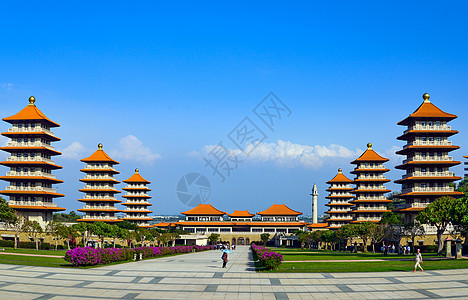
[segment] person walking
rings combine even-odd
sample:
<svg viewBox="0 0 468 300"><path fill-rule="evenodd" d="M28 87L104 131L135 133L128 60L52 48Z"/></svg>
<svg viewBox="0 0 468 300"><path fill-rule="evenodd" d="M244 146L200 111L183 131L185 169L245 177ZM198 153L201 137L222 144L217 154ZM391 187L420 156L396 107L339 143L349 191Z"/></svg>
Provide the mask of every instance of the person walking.
<svg viewBox="0 0 468 300"><path fill-rule="evenodd" d="M422 267L421 266L421 265L423 262L422 256L420 252L420 249L417 249L417 252L415 258L415 264L414 271L412 272L416 272L418 266L421 270L422 273L424 271Z"/></svg>
<svg viewBox="0 0 468 300"><path fill-rule="evenodd" d="M226 268L226 265L228 261L228 254L225 252L223 252L222 257L221 256L223 263L223 264L222 268Z"/></svg>

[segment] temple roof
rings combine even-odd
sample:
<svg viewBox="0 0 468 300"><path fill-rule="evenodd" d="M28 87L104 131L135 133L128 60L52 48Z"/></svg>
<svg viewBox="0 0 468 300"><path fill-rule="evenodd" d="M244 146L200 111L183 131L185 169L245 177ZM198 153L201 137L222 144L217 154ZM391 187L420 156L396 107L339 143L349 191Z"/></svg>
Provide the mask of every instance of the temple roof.
<svg viewBox="0 0 468 300"><path fill-rule="evenodd" d="M342 169L340 168L338 171L338 173L334 178L329 181L325 182L328 184L335 183L351 183L354 181L350 179L349 179L342 173Z"/></svg>
<svg viewBox="0 0 468 300"><path fill-rule="evenodd" d="M54 122L49 119L35 106L34 101L35 103L35 97L31 97L29 98L30 104L23 109L21 111L14 115L9 117L3 118L3 121L5 121L9 123L15 123L18 121L46 121L50 127L57 127L61 126L59 124Z"/></svg>
<svg viewBox="0 0 468 300"><path fill-rule="evenodd" d="M398 125L409 125L413 119L423 118L433 118L444 119L449 121L458 117L456 115L447 113L443 111L429 101L430 96L427 93L423 95L424 102L411 114L406 118L398 123Z"/></svg>
<svg viewBox="0 0 468 300"><path fill-rule="evenodd" d="M235 210L232 214L228 214L229 217L241 217L246 218L255 216L255 214L252 214L248 212L248 210L243 211Z"/></svg>
<svg viewBox="0 0 468 300"><path fill-rule="evenodd" d="M181 212L181 214L188 215L216 215L221 216L228 213L221 211L215 208L210 203L208 204L200 204L197 206L187 211L183 212Z"/></svg>
<svg viewBox="0 0 468 300"><path fill-rule="evenodd" d="M301 212L295 211L291 209L284 204L273 204L272 206L265 210L261 212L257 212L257 214L262 215L272 215L276 216L291 215L297 216L302 214Z"/></svg>
<svg viewBox="0 0 468 300"><path fill-rule="evenodd" d="M144 183L148 184L152 182L148 181L142 177L139 173L139 169L135 169L135 173L128 179L127 180L123 180L123 182L128 183Z"/></svg>
<svg viewBox="0 0 468 300"><path fill-rule="evenodd" d="M102 149L102 144L99 144L98 146L98 150L92 154L92 155L87 158L80 160L83 162L110 162L114 164L118 164L120 163L110 158Z"/></svg>
<svg viewBox="0 0 468 300"><path fill-rule="evenodd" d="M359 158L351 162L351 164L356 164L360 162L367 162L365 161L374 162L386 162L390 160L381 156L376 152L372 149L372 145L373 144L369 143L367 144L368 148Z"/></svg>

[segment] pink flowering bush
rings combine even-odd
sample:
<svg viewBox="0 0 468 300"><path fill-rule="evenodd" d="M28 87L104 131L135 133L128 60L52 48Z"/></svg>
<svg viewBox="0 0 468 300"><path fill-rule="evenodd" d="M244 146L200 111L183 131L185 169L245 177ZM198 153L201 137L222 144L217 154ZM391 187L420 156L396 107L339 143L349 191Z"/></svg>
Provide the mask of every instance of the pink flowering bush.
<svg viewBox="0 0 468 300"><path fill-rule="evenodd" d="M257 246L256 244L252 244L251 246L253 251L254 257L256 259L260 262L262 266L269 270L270 270L278 268L281 264L283 260L283 258L281 254L277 253L266 248L262 246Z"/></svg>
<svg viewBox="0 0 468 300"><path fill-rule="evenodd" d="M132 248L101 248L81 247L75 248L66 252L64 259L75 266L88 266L113 263L113 262L126 261L132 260L135 256L138 260L141 254L141 259L146 259L154 257L158 257L182 253L189 253L195 251L213 250L213 246L176 246L174 247L139 247L131 249Z"/></svg>

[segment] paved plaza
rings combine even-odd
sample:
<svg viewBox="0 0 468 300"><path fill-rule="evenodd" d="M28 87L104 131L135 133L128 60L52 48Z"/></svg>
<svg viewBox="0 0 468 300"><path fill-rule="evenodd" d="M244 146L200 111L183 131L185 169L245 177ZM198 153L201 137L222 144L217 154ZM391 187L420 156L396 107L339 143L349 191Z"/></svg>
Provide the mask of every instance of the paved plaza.
<svg viewBox="0 0 468 300"><path fill-rule="evenodd" d="M91 269L76 269L5 265L0 265L0 299L184 299L404 299L413 299L468 298L468 269L419 272L345 273L255 273L249 247L240 247L231 254L227 269L221 269L221 253L217 251L209 251L122 264ZM413 266L409 263L409 271Z"/></svg>

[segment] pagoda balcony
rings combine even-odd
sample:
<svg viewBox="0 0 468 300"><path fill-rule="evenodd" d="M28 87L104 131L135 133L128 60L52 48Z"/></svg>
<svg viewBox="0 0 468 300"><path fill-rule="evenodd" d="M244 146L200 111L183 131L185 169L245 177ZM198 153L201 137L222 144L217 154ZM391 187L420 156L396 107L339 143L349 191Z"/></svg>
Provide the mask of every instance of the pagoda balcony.
<svg viewBox="0 0 468 300"><path fill-rule="evenodd" d="M23 142L19 143L20 142L12 142L14 141L7 143L7 147L42 147L55 151L55 148L48 144L40 142L26 142L28 143Z"/></svg>
<svg viewBox="0 0 468 300"><path fill-rule="evenodd" d="M84 169L99 170L109 170L116 171L116 169L110 166L104 165L106 166L100 166L102 165L96 166L87 165Z"/></svg>
<svg viewBox="0 0 468 300"><path fill-rule="evenodd" d="M445 156L414 156L407 159L403 160L402 164L408 163L412 161L425 161L429 162L434 161L453 161L453 157Z"/></svg>
<svg viewBox="0 0 468 300"><path fill-rule="evenodd" d="M452 130L451 126L443 125L436 126L438 125L428 126L429 125L424 126L419 124L416 124L416 125L408 127L408 129L404 131L405 134L410 131L413 130L419 130L438 131L450 131Z"/></svg>
<svg viewBox="0 0 468 300"><path fill-rule="evenodd" d="M410 142L405 145L404 145L403 149L407 148L410 146L452 146L452 142L450 141L414 141Z"/></svg>
<svg viewBox="0 0 468 300"><path fill-rule="evenodd" d="M429 203L424 203L414 202L416 203L412 203L405 205L406 207L404 208L412 208L410 207L419 208L426 208Z"/></svg>
<svg viewBox="0 0 468 300"><path fill-rule="evenodd" d="M82 218L85 219L89 219L96 220L94 219L101 220L114 220L118 219L114 216L96 216L84 215L86 216Z"/></svg>
<svg viewBox="0 0 468 300"><path fill-rule="evenodd" d="M128 208L126 209L122 212L127 213L127 212L129 213L136 212L134 213L143 212L150 213L151 211L147 209L136 209Z"/></svg>
<svg viewBox="0 0 468 300"><path fill-rule="evenodd" d="M365 164L359 164L357 168L358 169L385 169L385 168L382 164L376 165L375 164L371 166L369 165L366 166Z"/></svg>
<svg viewBox="0 0 468 300"><path fill-rule="evenodd" d="M386 179L386 177L382 175L377 175L367 176L366 178L365 174L362 174L362 173L358 175L355 179L365 180L366 179L372 180L373 179Z"/></svg>
<svg viewBox="0 0 468 300"><path fill-rule="evenodd" d="M357 204L353 210L366 211L382 210L386 210L388 208L384 205L380 205L368 207L366 207L362 204Z"/></svg>
<svg viewBox="0 0 468 300"><path fill-rule="evenodd" d="M9 203L10 205L29 206L42 206L53 207L57 207L57 203L52 202L34 201L20 201L10 200Z"/></svg>
<svg viewBox="0 0 468 300"><path fill-rule="evenodd" d="M90 176L92 175L88 175L83 178L84 179L94 179L111 180L115 180L115 178L111 176L105 175L104 176L102 175Z"/></svg>
<svg viewBox="0 0 468 300"><path fill-rule="evenodd" d="M117 210L119 209L114 206L96 206L86 205L81 209L87 209L104 210L108 210L106 209L113 210Z"/></svg>
<svg viewBox="0 0 468 300"><path fill-rule="evenodd" d="M128 184L126 187L126 189L134 189L149 188L144 184Z"/></svg>
<svg viewBox="0 0 468 300"><path fill-rule="evenodd" d="M348 197L353 195L348 192L341 193L331 192L329 196L333 196L338 197L342 196L343 197Z"/></svg>
<svg viewBox="0 0 468 300"><path fill-rule="evenodd" d="M98 190L107 189L111 190L115 190L117 191L114 186L110 185L104 185L96 186L84 185L86 186L82 189L88 189L92 190L93 189Z"/></svg>
<svg viewBox="0 0 468 300"><path fill-rule="evenodd" d="M332 208L327 211L329 212L340 212L345 214L351 211L351 209L346 208L344 209Z"/></svg>
<svg viewBox="0 0 468 300"><path fill-rule="evenodd" d="M389 200L384 196L369 196L365 197L360 194L360 196L359 194L355 200Z"/></svg>
<svg viewBox="0 0 468 300"><path fill-rule="evenodd" d="M363 221L361 222L368 221L380 221L381 218L379 216L373 217L363 217L358 214L355 220L356 221Z"/></svg>
<svg viewBox="0 0 468 300"><path fill-rule="evenodd" d="M44 132L50 135L55 136L55 134L51 131L42 127L37 126L35 127L24 127L20 128L16 127L10 128L9 127L8 132L22 132L20 133L28 132L35 133Z"/></svg>
<svg viewBox="0 0 468 300"><path fill-rule="evenodd" d="M416 171L411 173L403 175L402 179L403 178L414 177L451 177L455 176L454 172L444 171L446 172L426 172Z"/></svg>
<svg viewBox="0 0 468 300"><path fill-rule="evenodd" d="M116 197L106 196L108 195L104 196L94 196L86 195L86 196L82 198L85 199L91 199L89 200L96 199L104 199L113 200L117 200L117 198Z"/></svg>
<svg viewBox="0 0 468 300"><path fill-rule="evenodd" d="M14 161L23 162L29 161L34 162L44 162L52 164L56 164L55 163L53 160L45 158L39 156L29 157L18 157L14 156L16 157L11 157L7 158L7 161L11 161L16 162Z"/></svg>
<svg viewBox="0 0 468 300"><path fill-rule="evenodd" d="M404 194L412 192L424 192L428 193L435 192L454 192L454 188L449 186L445 186L447 187L415 187L403 189L402 192Z"/></svg>
<svg viewBox="0 0 468 300"><path fill-rule="evenodd" d="M6 176L19 177L33 176L36 177L45 177L53 179L57 178L56 177L56 176L51 174L39 171L33 172L26 172L8 171L10 172L6 172Z"/></svg>
<svg viewBox="0 0 468 300"><path fill-rule="evenodd" d="M44 187L32 187L14 186L8 186L7 185L6 190L13 191L20 191L37 192L41 192L56 193L56 189Z"/></svg>
<svg viewBox="0 0 468 300"><path fill-rule="evenodd" d="M124 195L129 197L136 196L148 196L148 194L144 192L133 192L129 191Z"/></svg>
<svg viewBox="0 0 468 300"><path fill-rule="evenodd" d="M378 187L373 186L373 187L362 185L358 185L356 189L359 190L383 190L387 189L383 186L376 186Z"/></svg>

